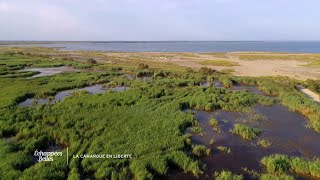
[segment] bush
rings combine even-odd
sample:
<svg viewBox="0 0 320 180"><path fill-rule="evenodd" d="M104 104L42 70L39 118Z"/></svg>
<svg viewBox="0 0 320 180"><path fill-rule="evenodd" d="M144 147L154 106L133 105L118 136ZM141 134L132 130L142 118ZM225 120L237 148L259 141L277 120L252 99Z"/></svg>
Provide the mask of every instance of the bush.
<svg viewBox="0 0 320 180"><path fill-rule="evenodd" d="M138 65L138 69L146 69L150 67L146 64L142 63L141 63Z"/></svg>
<svg viewBox="0 0 320 180"><path fill-rule="evenodd" d="M210 68L205 67L201 67L198 71L200 74L205 75L210 75L216 72L216 71Z"/></svg>
<svg viewBox="0 0 320 180"><path fill-rule="evenodd" d="M87 63L91 65L97 64L97 61L95 59L91 58L87 60Z"/></svg>

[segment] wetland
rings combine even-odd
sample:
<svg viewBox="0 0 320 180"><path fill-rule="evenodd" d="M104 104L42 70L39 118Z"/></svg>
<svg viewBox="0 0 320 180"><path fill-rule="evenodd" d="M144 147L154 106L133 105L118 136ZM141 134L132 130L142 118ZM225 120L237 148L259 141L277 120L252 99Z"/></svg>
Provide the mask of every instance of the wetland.
<svg viewBox="0 0 320 180"><path fill-rule="evenodd" d="M319 80L303 80L280 76L256 77L241 76L222 72L209 66L194 69L169 63L147 60L128 54L127 63L118 58L116 63L105 62L98 58L87 58L92 52L78 59L66 55L51 49L43 49L35 51L31 48L0 48L0 179L86 179L221 179L225 178L244 179L319 179L320 175L320 130L320 105L298 88L303 87L319 96ZM54 161L37 163L33 154L35 150L52 151L62 151L62 157L54 157ZM105 159L85 158L72 158L76 154L131 154L130 158ZM73 54L81 52L71 51L66 53Z"/></svg>

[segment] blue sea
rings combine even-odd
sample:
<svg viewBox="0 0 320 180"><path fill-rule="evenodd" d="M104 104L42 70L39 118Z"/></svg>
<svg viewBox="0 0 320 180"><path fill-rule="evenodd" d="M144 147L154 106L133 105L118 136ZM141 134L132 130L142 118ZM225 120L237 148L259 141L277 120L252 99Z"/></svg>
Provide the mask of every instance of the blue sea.
<svg viewBox="0 0 320 180"><path fill-rule="evenodd" d="M23 42L26 44L16 44L10 46L40 46L58 48L66 50L77 50L100 51L132 52L223 52L246 51L271 52L286 52L309 53L320 53L320 41L156 41L112 41L114 42L108 41L110 42L44 42L46 43L36 42L40 44L27 44L27 42Z"/></svg>

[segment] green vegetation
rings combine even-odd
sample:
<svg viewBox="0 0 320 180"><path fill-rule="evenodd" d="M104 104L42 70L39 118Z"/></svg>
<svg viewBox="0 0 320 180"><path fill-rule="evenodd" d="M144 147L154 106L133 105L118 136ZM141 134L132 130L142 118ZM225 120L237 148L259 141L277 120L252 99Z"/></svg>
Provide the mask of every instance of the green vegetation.
<svg viewBox="0 0 320 180"><path fill-rule="evenodd" d="M241 59L244 60L290 60L307 61L313 61L317 62L320 61L320 54L297 54L279 53L233 53L233 55L235 55Z"/></svg>
<svg viewBox="0 0 320 180"><path fill-rule="evenodd" d="M274 174L262 174L260 178L262 180L295 180L295 178L289 175L285 174L276 175Z"/></svg>
<svg viewBox="0 0 320 180"><path fill-rule="evenodd" d="M226 153L231 154L231 148L223 146L217 146L217 149Z"/></svg>
<svg viewBox="0 0 320 180"><path fill-rule="evenodd" d="M197 126L195 127L191 127L190 129L193 134L197 134L201 136L204 136L204 132L202 128L202 127Z"/></svg>
<svg viewBox="0 0 320 180"><path fill-rule="evenodd" d="M214 110L220 109L231 111L251 112L251 108L256 104L271 105L278 101L292 110L296 110L308 117L311 127L320 132L319 106L298 92L293 86L297 83L286 78L254 78L236 77L220 73L210 68L202 68L197 71L178 67L174 65L135 57L126 58L104 53L94 52L81 52L82 59L78 61L66 54L56 54L50 49L40 49L34 48L26 52L0 52L0 167L1 179L75 179L91 177L97 179L151 179L155 176L166 176L170 168L175 167L191 174L200 175L203 171L199 161L201 157L210 155L210 149L200 145L193 145L190 138L191 134L184 134L188 127L192 133L203 135L204 132L195 119L194 114L185 110L189 109ZM18 104L29 98L50 98L61 91L88 86L94 84L100 84L104 87L112 87L125 86L130 88L123 92L106 91L105 93L92 95L85 91L74 91L70 96L59 102L48 105L43 104L32 107L23 107ZM71 72L28 79L38 72L23 72L18 70L30 67L57 67L68 66L75 68L88 69L78 72ZM58 146L63 152L63 157L57 157L54 161L37 163L33 159L34 150L46 150L53 146ZM238 91L234 92L228 89L237 83L242 83L258 85L261 90L278 98L278 100L246 91ZM80 159L72 158L73 154L102 154L132 154L132 159ZM262 131L239 124L232 131L247 139L252 139L257 137ZM207 80L218 80L227 88L203 87L198 85ZM319 174L316 170L318 161L308 162L308 174ZM295 161L289 160L289 167L296 172L306 172L296 168ZM221 172L216 178L233 177L229 172ZM100 58L110 57L110 63L100 64ZM93 53L99 62L86 62ZM208 122L214 127L218 127L218 121L213 119ZM231 153L231 149L226 147L216 147L227 153ZM66 164L66 146L69 150L69 165ZM150 77L147 81L141 80L146 76ZM213 138L209 144L215 144Z"/></svg>
<svg viewBox="0 0 320 180"><path fill-rule="evenodd" d="M218 121L216 118L211 118L209 121L209 123L212 127L215 132L220 132L220 131L218 124L219 126Z"/></svg>
<svg viewBox="0 0 320 180"><path fill-rule="evenodd" d="M227 60L207 60L199 62L199 63L203 65L219 66L239 66L239 63L233 61Z"/></svg>
<svg viewBox="0 0 320 180"><path fill-rule="evenodd" d="M97 61L95 59L91 58L90 57L87 61L88 64L92 65L97 64Z"/></svg>
<svg viewBox="0 0 320 180"><path fill-rule="evenodd" d="M316 61L318 62L310 62L307 64L302 66L310 67L314 67L319 68L320 66L320 61Z"/></svg>
<svg viewBox="0 0 320 180"><path fill-rule="evenodd" d="M258 172L254 170L251 170L246 167L240 169L245 172L251 176L252 177L257 178L261 176L262 175Z"/></svg>
<svg viewBox="0 0 320 180"><path fill-rule="evenodd" d="M245 139L250 140L257 138L258 136L262 131L261 129L254 128L247 126L243 124L235 124L233 129L230 130L231 133L238 135Z"/></svg>
<svg viewBox="0 0 320 180"><path fill-rule="evenodd" d="M178 54L184 57L191 58L196 58L199 56L197 54L193 53L180 53Z"/></svg>
<svg viewBox="0 0 320 180"><path fill-rule="evenodd" d="M234 86L234 80L227 76L221 76L220 75L219 80L223 85L225 88L230 88Z"/></svg>
<svg viewBox="0 0 320 180"><path fill-rule="evenodd" d="M236 71L234 69L228 68L227 69L223 69L219 71L223 74L232 74Z"/></svg>
<svg viewBox="0 0 320 180"><path fill-rule="evenodd" d="M199 157L208 156L210 156L210 151L211 153L210 149L205 147L206 146L200 145L195 145L192 150L193 154Z"/></svg>
<svg viewBox="0 0 320 180"><path fill-rule="evenodd" d="M311 80L309 79L305 81L305 83L306 87L310 89L312 91L319 94L320 97L320 80Z"/></svg>
<svg viewBox="0 0 320 180"><path fill-rule="evenodd" d="M199 54L207 55L217 58L228 58L227 53L221 52L211 52L207 53L201 53Z"/></svg>
<svg viewBox="0 0 320 180"><path fill-rule="evenodd" d="M320 178L320 161L319 159L311 160L306 160L302 158L298 157L291 157L283 155L275 154L276 155L271 155L263 158L261 161L262 164L265 165L266 169L267 169L268 173L278 175L284 175L290 172L303 175L311 176L316 178Z"/></svg>
<svg viewBox="0 0 320 180"><path fill-rule="evenodd" d="M303 94L299 92L299 91L295 89L295 85L298 83L294 81L288 81L288 79L284 77L279 77L277 78L263 79L258 82L259 86L260 89L268 94L277 96L278 97L281 104L287 107L291 110L293 111L297 111L301 113L308 118L309 122L309 127L313 128L316 131L320 132L320 109L319 105L314 102Z"/></svg>
<svg viewBox="0 0 320 180"><path fill-rule="evenodd" d="M215 144L215 140L214 139L210 139L210 145L214 145Z"/></svg>
<svg viewBox="0 0 320 180"><path fill-rule="evenodd" d="M261 139L263 140L259 140L257 144L265 148L267 148L271 146L272 144L269 140L265 139Z"/></svg>
<svg viewBox="0 0 320 180"><path fill-rule="evenodd" d="M148 69L149 67L147 64L141 63L138 65L138 69Z"/></svg>
<svg viewBox="0 0 320 180"><path fill-rule="evenodd" d="M254 114L248 119L252 122L261 120L265 120L267 118L260 114L255 114L257 113Z"/></svg>
<svg viewBox="0 0 320 180"><path fill-rule="evenodd" d="M213 69L205 67L201 67L198 71L200 74L205 75L210 75L215 73L216 71Z"/></svg>
<svg viewBox="0 0 320 180"><path fill-rule="evenodd" d="M213 127L219 126L218 125L218 120L216 118L212 118L209 120L209 124Z"/></svg>
<svg viewBox="0 0 320 180"><path fill-rule="evenodd" d="M223 171L219 172L215 172L214 175L215 179L218 180L243 180L243 176L242 175L238 175L231 173L233 172L227 171Z"/></svg>

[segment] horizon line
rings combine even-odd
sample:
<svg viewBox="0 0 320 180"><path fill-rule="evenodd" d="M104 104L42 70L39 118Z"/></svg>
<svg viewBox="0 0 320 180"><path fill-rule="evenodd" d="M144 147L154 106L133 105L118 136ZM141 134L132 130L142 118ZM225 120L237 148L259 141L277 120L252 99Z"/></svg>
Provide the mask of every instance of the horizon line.
<svg viewBox="0 0 320 180"><path fill-rule="evenodd" d="M149 42L154 43L158 43L169 42L167 43L174 42L320 42L320 40L103 40L99 41L95 40L0 40L0 43L7 43L5 42L12 43L20 43L18 42L24 43L33 42L38 43L65 42L69 42L74 43L72 42L79 43L83 42L96 43L144 43Z"/></svg>

